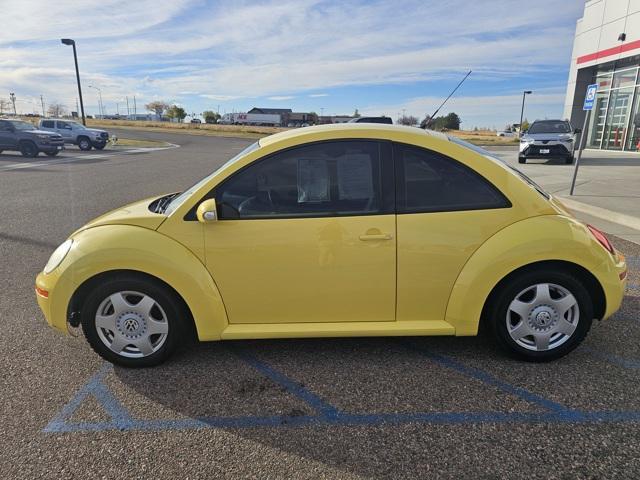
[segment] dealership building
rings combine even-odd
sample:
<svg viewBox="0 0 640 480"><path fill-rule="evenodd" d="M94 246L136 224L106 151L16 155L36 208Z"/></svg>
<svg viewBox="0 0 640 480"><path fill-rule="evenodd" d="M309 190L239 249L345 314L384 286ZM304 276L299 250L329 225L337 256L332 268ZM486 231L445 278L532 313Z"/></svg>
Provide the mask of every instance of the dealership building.
<svg viewBox="0 0 640 480"><path fill-rule="evenodd" d="M570 119L574 127L582 128L585 113L582 109L587 86L591 84L598 84L597 94L586 132L586 148L611 150L640 151L640 0L590 0L585 3L584 17L577 21L564 113L564 117Z"/></svg>

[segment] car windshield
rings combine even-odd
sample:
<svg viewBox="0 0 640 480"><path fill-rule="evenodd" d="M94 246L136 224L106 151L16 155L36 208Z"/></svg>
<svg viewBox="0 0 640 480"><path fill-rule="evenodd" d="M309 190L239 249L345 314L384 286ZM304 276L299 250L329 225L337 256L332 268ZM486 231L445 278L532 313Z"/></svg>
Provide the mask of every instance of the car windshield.
<svg viewBox="0 0 640 480"><path fill-rule="evenodd" d="M35 130L36 128L34 125L28 122L11 120L13 121L9 121L10 124L17 130L27 131L30 130Z"/></svg>
<svg viewBox="0 0 640 480"><path fill-rule="evenodd" d="M528 131L529 134L554 133L570 133L571 131L570 125L564 121L541 121L537 122L534 122L530 127Z"/></svg>
<svg viewBox="0 0 640 480"><path fill-rule="evenodd" d="M227 161L220 167L188 189L179 195L175 196L165 208L165 212L168 216L174 211L188 198L203 185L207 183L213 176L222 170L230 166L246 155L258 149L259 147L259 142L255 142Z"/></svg>

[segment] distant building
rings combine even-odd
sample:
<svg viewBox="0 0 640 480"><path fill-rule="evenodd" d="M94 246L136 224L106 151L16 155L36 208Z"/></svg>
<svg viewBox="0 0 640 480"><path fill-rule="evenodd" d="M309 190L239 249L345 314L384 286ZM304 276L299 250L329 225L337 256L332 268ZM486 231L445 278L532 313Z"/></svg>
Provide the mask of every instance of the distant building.
<svg viewBox="0 0 640 480"><path fill-rule="evenodd" d="M255 107L250 110L246 113L267 114L276 114L283 115L287 114L292 113L292 109L286 108L265 108Z"/></svg>
<svg viewBox="0 0 640 480"><path fill-rule="evenodd" d="M582 109L588 84L598 84L597 94L586 131L586 147L596 149L640 151L640 2L636 0L588 0L585 4L584 15L577 22L563 117L570 119L574 127L582 128L586 114Z"/></svg>

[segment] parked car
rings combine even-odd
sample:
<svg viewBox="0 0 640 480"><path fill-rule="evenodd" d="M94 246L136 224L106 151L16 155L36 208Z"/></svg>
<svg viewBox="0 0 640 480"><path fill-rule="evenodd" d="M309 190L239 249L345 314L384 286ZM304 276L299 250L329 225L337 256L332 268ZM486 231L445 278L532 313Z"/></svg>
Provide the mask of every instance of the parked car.
<svg viewBox="0 0 640 480"><path fill-rule="evenodd" d="M70 120L50 119L41 119L38 127L42 130L52 131L61 135L65 143L77 145L82 150L89 151L92 147L100 150L104 149L109 139L109 135L107 131L99 129L89 128L79 123Z"/></svg>
<svg viewBox="0 0 640 480"><path fill-rule="evenodd" d="M348 123L368 123L391 124L393 123L390 117L381 116L379 117L359 117L351 119Z"/></svg>
<svg viewBox="0 0 640 480"><path fill-rule="evenodd" d="M191 124L200 124L203 122L200 119L196 118L192 118L190 121Z"/></svg>
<svg viewBox="0 0 640 480"><path fill-rule="evenodd" d="M410 127L346 124L290 130L260 139L186 191L143 200L101 216L79 229L55 250L36 280L37 300L49 324L62 331L80 325L92 349L109 361L127 366L151 366L166 360L179 343L195 334L200 341L289 337L436 335L475 336L481 324L491 330L497 343L512 354L529 361L546 361L566 355L584 339L594 319L607 319L621 306L626 280L626 262L601 232L576 220L560 203L525 176L487 152L451 136Z"/></svg>
<svg viewBox="0 0 640 480"><path fill-rule="evenodd" d="M515 136L515 132L506 130L505 131L501 131L497 132L497 136L500 137L513 137Z"/></svg>
<svg viewBox="0 0 640 480"><path fill-rule="evenodd" d="M64 149L64 142L61 136L47 131L38 130L33 124L24 121L9 119L0 119L0 154L3 150L18 151L25 157L36 157L41 151L49 156L55 156Z"/></svg>
<svg viewBox="0 0 640 480"><path fill-rule="evenodd" d="M572 164L574 160L574 155L576 143L576 134L581 133L580 129L573 129L570 123L565 120L536 120L522 136L520 140L519 159L519 163L524 164L527 159L536 158L559 158L565 161L566 164Z"/></svg>

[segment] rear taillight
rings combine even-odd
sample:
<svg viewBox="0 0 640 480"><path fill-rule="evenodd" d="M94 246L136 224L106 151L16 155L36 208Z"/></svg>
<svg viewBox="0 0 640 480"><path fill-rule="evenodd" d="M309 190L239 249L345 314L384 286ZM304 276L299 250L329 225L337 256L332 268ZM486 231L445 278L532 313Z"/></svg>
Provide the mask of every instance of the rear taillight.
<svg viewBox="0 0 640 480"><path fill-rule="evenodd" d="M608 251L612 254L616 253L615 252L614 248L604 233L591 225L587 225L587 227L596 240Z"/></svg>

